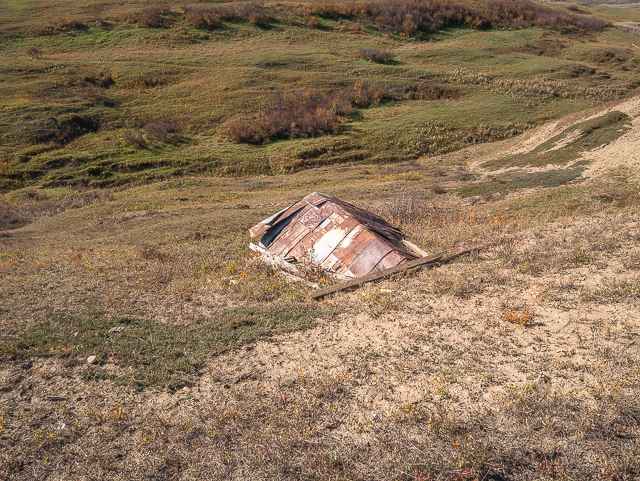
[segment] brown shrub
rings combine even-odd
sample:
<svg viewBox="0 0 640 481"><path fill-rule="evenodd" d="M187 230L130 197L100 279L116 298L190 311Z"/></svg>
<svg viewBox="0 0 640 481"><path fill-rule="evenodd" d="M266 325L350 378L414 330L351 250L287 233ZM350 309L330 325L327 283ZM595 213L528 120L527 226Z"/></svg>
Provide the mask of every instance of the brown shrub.
<svg viewBox="0 0 640 481"><path fill-rule="evenodd" d="M146 144L143 133L138 129L134 130L129 130L125 131L124 135L124 139L125 143L132 146L141 147L145 146Z"/></svg>
<svg viewBox="0 0 640 481"><path fill-rule="evenodd" d="M99 123L96 119L92 117L74 114L61 119L53 118L48 119L31 129L25 129L22 135L34 143L41 143L54 142L61 145L66 144L79 137L88 133L97 131L99 127Z"/></svg>
<svg viewBox="0 0 640 481"><path fill-rule="evenodd" d="M169 259L169 255L161 251L156 245L148 244L144 244L138 247L138 254L142 259L147 260L153 260L163 262Z"/></svg>
<svg viewBox="0 0 640 481"><path fill-rule="evenodd" d="M31 47L26 50L26 54L30 57L34 59L39 59L43 58L44 54L39 48L35 47Z"/></svg>
<svg viewBox="0 0 640 481"><path fill-rule="evenodd" d="M424 33L445 27L464 26L475 28L497 28L558 27L571 28L587 31L596 31L604 27L605 23L601 20L582 17L544 7L527 0L494 0L473 5L464 5L455 1L436 0L432 1L420 0L393 0L393 1L362 4L313 4L300 10L303 15L314 15L334 19L352 19L367 23L371 26L383 32L397 33L404 36L421 37Z"/></svg>
<svg viewBox="0 0 640 481"><path fill-rule="evenodd" d="M276 17L273 11L270 9L255 5L256 4L250 4L243 7L243 13L244 17L248 19L250 25L260 27L266 27L272 22L276 20Z"/></svg>
<svg viewBox="0 0 640 481"><path fill-rule="evenodd" d="M181 127L174 122L166 121L153 121L144 125L144 129L149 137L154 140L161 143L174 142L179 142L183 137L183 133Z"/></svg>
<svg viewBox="0 0 640 481"><path fill-rule="evenodd" d="M234 5L221 7L187 8L185 18L187 23L196 28L215 29L220 27L222 21L236 21L241 20L248 21L250 25L260 27L265 27L277 19L275 12L271 9L257 4L246 4L242 5Z"/></svg>
<svg viewBox="0 0 640 481"><path fill-rule="evenodd" d="M397 97L401 91L391 86L358 83L329 95L318 92L311 89L305 91L289 93L278 92L266 108L267 114L251 120L234 123L225 132L233 141L258 144L270 142L280 138L297 138L336 133L346 118L354 112L356 107L378 106L381 102Z"/></svg>
<svg viewBox="0 0 640 481"><path fill-rule="evenodd" d="M219 28L221 26L222 16L217 10L200 8L188 10L186 14L186 20L192 27L210 30Z"/></svg>
<svg viewBox="0 0 640 481"><path fill-rule="evenodd" d="M277 20L292 24L292 16L297 15L304 23L313 28L318 28L322 25L320 18L356 20L361 24L359 28L366 26L383 32L394 33L407 37L421 38L428 32L447 27L464 26L475 28L506 28L551 27L587 31L599 30L605 25L604 21L577 16L537 5L528 0L494 0L470 6L453 1L437 0L396 0L391 2L336 4L309 4L292 11L288 10L277 13L272 9L258 3L234 4L226 6L186 8L184 14L172 10L167 6L153 6L125 17L125 21L147 28L167 27L182 17L194 28L215 29L220 27L222 21L248 21L251 26L264 27ZM376 62L387 63L391 61L390 52L371 50L363 53L363 58Z"/></svg>
<svg viewBox="0 0 640 481"><path fill-rule="evenodd" d="M447 192L442 186L438 184L435 184L430 187L431 194L432 193L436 195L442 195L447 193Z"/></svg>
<svg viewBox="0 0 640 481"><path fill-rule="evenodd" d="M388 64L392 62L397 55L393 52L381 49L360 49L356 55L356 58L361 59L367 60L375 63Z"/></svg>
<svg viewBox="0 0 640 481"><path fill-rule="evenodd" d="M313 28L320 28L322 24L320 18L316 15L312 15L310 16L305 18L303 21L308 27Z"/></svg>
<svg viewBox="0 0 640 481"><path fill-rule="evenodd" d="M403 226L410 224L420 223L430 225L439 225L451 219L451 213L429 201L425 197L421 191L413 191L412 192L396 193L390 203L383 206L381 214L394 225Z"/></svg>
<svg viewBox="0 0 640 481"><path fill-rule="evenodd" d="M89 25L75 18L66 18L68 19L63 19L43 27L38 27L34 29L34 34L41 36L48 35L52 35L58 33L74 31L87 30Z"/></svg>
<svg viewBox="0 0 640 481"><path fill-rule="evenodd" d="M107 89L116 83L110 70L108 69L102 69L94 75L85 75L82 79L82 83L85 85L90 85L105 89Z"/></svg>
<svg viewBox="0 0 640 481"><path fill-rule="evenodd" d="M146 8L141 11L126 15L124 19L125 23L134 23L141 27L148 28L159 28L171 26L178 18L178 14L172 11L170 6L166 5L161 6L155 6Z"/></svg>
<svg viewBox="0 0 640 481"><path fill-rule="evenodd" d="M519 324L526 327L532 325L534 322L534 318L532 314L527 311L523 311L519 313L514 311L506 311L502 316L502 320L514 324Z"/></svg>
<svg viewBox="0 0 640 481"><path fill-rule="evenodd" d="M405 89L383 84L366 84L358 82L330 94L324 94L310 89L305 91L289 93L279 92L275 94L271 103L263 107L264 114L252 119L231 124L226 131L226 135L236 142L252 143L256 144L272 142L277 139L307 137L337 133L340 127L357 108L375 107L386 101L408 99L434 100L441 98L454 98L460 95L456 89L449 87L442 87L435 83L423 84Z"/></svg>
<svg viewBox="0 0 640 481"><path fill-rule="evenodd" d="M409 88L406 95L406 99L425 100L452 99L458 98L460 95L460 91L452 87L443 86L434 82L425 83Z"/></svg>

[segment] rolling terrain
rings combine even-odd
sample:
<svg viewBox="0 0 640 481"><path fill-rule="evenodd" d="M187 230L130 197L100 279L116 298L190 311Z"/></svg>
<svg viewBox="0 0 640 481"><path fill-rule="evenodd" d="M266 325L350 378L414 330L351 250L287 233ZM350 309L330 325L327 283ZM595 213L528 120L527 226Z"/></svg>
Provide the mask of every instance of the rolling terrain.
<svg viewBox="0 0 640 481"><path fill-rule="evenodd" d="M257 6L208 30L189 24L189 8L234 7L237 3L163 7L142 3L6 2L0 8L0 136L0 479L448 479L636 479L640 474L640 349L640 165L640 61L635 11L597 4L547 3L544 8L591 20L564 31L562 26L447 26L413 31L403 23L394 30L343 10L345 3ZM383 215L429 253L484 246L483 250L432 270L409 273L313 302L306 287L259 263L248 247L248 227L313 191L324 192ZM269 117L271 111L303 120L296 130ZM146 8L159 8L160 26L143 26ZM365 59L375 49L394 54L383 64ZM324 286L336 282L310 269L307 278ZM70 30L71 18L86 26Z"/></svg>

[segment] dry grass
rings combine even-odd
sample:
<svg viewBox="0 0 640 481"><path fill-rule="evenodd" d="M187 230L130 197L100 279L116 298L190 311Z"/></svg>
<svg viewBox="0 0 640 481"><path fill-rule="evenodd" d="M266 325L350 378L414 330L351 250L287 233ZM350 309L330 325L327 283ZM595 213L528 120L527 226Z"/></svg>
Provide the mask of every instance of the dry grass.
<svg viewBox="0 0 640 481"><path fill-rule="evenodd" d="M616 28L625 32L640 36L640 23L636 22L619 22L612 25Z"/></svg>
<svg viewBox="0 0 640 481"><path fill-rule="evenodd" d="M161 479L206 477L212 479L240 479L249 476L264 479L479 479L486 476L494 479L592 477L603 479L625 479L638 474L638 449L628 440L637 434L636 397L610 397L609 391L602 392L586 413L576 398L556 393L546 380L508 389L495 403L500 407L461 411L450 408L446 400L432 408L408 402L394 411L356 420L349 412L360 404L352 395L363 378L354 378L355 370L348 368L340 374L309 380L302 375L281 386L270 386L260 392L243 388L195 390L180 395L177 405L167 413L157 408L123 407L111 396L100 410L79 409L77 400L63 402L57 410L44 405L26 412L3 408L4 431L22 442L5 450L0 469L14 479L45 478L51 475L108 478L122 475L130 479ZM358 441L334 433L341 427L352 432ZM452 388L448 381L437 386L445 394ZM19 461L25 458L32 459L26 472ZM569 445L558 444L569 437L573 440ZM205 392L210 402L203 403L201 397Z"/></svg>
<svg viewBox="0 0 640 481"><path fill-rule="evenodd" d="M472 174L450 162L436 166L416 161L392 166L343 167L338 173L325 168L278 178L252 178L240 185L235 181L192 179L112 192L74 209L49 209L46 190L27 191L4 200L13 209L43 210L1 239L3 362L0 372L2 475L13 479L108 478L321 479L632 479L640 474L637 460L639 352L633 341L638 332L637 247L639 220L633 186L615 183L541 189L524 197L494 198L471 203L452 195ZM367 287L309 306L304 286L288 283L251 257L244 229L307 192L313 185L387 216L428 251L460 249L485 243L486 249L445 267ZM302 315L290 324L273 322L285 308ZM57 205L71 203L80 193L59 197ZM90 366L83 359L96 353L100 361ZM113 326L126 326L123 333L107 334ZM41 232L25 238L23 232Z"/></svg>
<svg viewBox="0 0 640 481"><path fill-rule="evenodd" d="M581 5L576 16L521 1L471 5L411 1L353 4L159 6L145 3L91 5L91 20L80 3L54 8L31 20L32 2L6 4L23 18L2 26L10 58L0 74L12 81L1 121L10 127L2 139L0 218L0 479L169 479L502 480L579 479L634 480L640 476L640 349L636 340L640 330L640 195L628 164L609 176L579 177L585 164L547 172L480 172L482 164L506 149L514 151L522 139L508 140L537 123L634 90L637 64L620 45L629 40L622 31L592 32L603 25ZM453 252L483 246L472 254L431 270L412 272L311 303L306 285L290 283L248 250L247 228L316 189L386 216L424 250ZM338 135L301 139L266 122L260 145L229 142L222 135L233 123L265 119L271 97L284 85L279 113L305 109L295 121L333 111ZM622 140L628 118L617 117L605 139L574 144L576 151ZM379 64L355 59L360 49L398 53L395 62ZM323 286L335 281L309 268L304 275ZM341 91L349 104L343 113L335 103ZM560 29L519 29L562 22ZM459 23L478 28L432 31ZM86 191L86 186L126 185ZM238 178L258 171L275 175ZM483 30L488 25L515 30ZM613 69L616 79L601 76Z"/></svg>

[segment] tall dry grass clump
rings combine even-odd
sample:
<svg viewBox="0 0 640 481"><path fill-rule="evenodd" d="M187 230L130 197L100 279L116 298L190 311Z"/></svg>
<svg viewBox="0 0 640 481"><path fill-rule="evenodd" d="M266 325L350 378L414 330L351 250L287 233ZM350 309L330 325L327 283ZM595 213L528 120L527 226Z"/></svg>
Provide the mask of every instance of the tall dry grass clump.
<svg viewBox="0 0 640 481"><path fill-rule="evenodd" d="M640 22L620 22L615 24L614 22L613 27L617 29L631 34L640 36Z"/></svg>

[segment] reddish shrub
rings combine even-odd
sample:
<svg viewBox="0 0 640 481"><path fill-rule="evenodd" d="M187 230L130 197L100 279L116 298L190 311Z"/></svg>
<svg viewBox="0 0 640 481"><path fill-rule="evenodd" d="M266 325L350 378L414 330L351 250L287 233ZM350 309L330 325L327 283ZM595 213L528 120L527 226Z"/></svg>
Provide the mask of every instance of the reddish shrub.
<svg viewBox="0 0 640 481"><path fill-rule="evenodd" d="M169 27L179 18L177 13L172 11L170 6L167 5L163 6L155 6L146 8L139 12L127 15L125 18L125 23L134 23L141 27L148 28L156 28Z"/></svg>
<svg viewBox="0 0 640 481"><path fill-rule="evenodd" d="M258 144L271 142L280 138L295 138L337 133L340 127L357 108L375 107L386 101L397 99L410 99L433 100L444 98L456 98L460 94L455 88L441 86L435 83L423 84L405 89L379 84L365 84L358 82L331 94L324 94L310 89L305 91L289 93L279 92L275 94L270 104L265 107L265 114L247 121L237 122L229 126L225 134L237 142Z"/></svg>
<svg viewBox="0 0 640 481"><path fill-rule="evenodd" d="M367 60L376 63L386 64L391 63L396 56L397 55L393 52L381 49L361 49L356 55L357 58Z"/></svg>
<svg viewBox="0 0 640 481"><path fill-rule="evenodd" d="M555 27L592 31L600 29L606 24L600 20L573 15L565 11L554 10L534 3L529 0L492 0L464 5L455 0L391 0L383 2L336 4L322 3L305 5L294 12L309 26L319 28L322 24L319 17L356 20L380 31L419 38L428 32L445 27L466 26L473 28L498 28ZM261 4L248 3L202 8L186 8L185 21L197 28L214 29L219 27L222 21L247 21L254 26L265 27L279 18L285 21L291 14L291 10L276 14L274 10ZM126 22L137 23L141 26L154 28L168 26L178 19L180 14L167 7L150 7L126 18ZM53 26L45 27L46 32L57 29L76 29L72 24L68 26Z"/></svg>
<svg viewBox="0 0 640 481"><path fill-rule="evenodd" d="M335 111L330 98L311 90L303 92L296 92L286 95L281 92L275 95L270 112L262 117L245 122L239 122L231 125L227 130L227 135L235 141L247 143L266 143L281 138L291 138L320 135L337 132L341 124L339 113Z"/></svg>
<svg viewBox="0 0 640 481"><path fill-rule="evenodd" d="M311 15L311 16L304 18L303 22L309 27L312 28L320 28L322 25L320 18L316 15Z"/></svg>
<svg viewBox="0 0 640 481"><path fill-rule="evenodd" d="M311 4L299 10L302 16L316 15L333 19L356 19L368 22L374 27L381 31L401 34L406 36L419 37L424 33L442 28L462 25L474 28L517 28L555 26L591 31L599 30L605 26L605 21L577 16L538 5L528 0L490 0L485 3L477 3L473 5L464 5L454 0L391 0L390 1L362 4Z"/></svg>
<svg viewBox="0 0 640 481"><path fill-rule="evenodd" d="M31 47L26 50L26 54L30 57L34 59L39 59L43 58L44 54L39 48L35 47Z"/></svg>
<svg viewBox="0 0 640 481"><path fill-rule="evenodd" d="M277 18L273 10L267 7L255 4L246 4L221 7L193 8L187 9L185 18L188 23L196 28L216 29L220 27L222 21L229 21L246 20L253 26L266 27L270 23L276 20Z"/></svg>
<svg viewBox="0 0 640 481"><path fill-rule="evenodd" d="M247 4L242 7L242 13L244 18L248 19L250 25L261 27L265 27L277 19L275 13L272 9L255 4Z"/></svg>
<svg viewBox="0 0 640 481"><path fill-rule="evenodd" d="M226 133L233 141L248 143L267 143L280 138L294 138L336 133L344 121L359 107L377 106L383 101L393 99L403 92L391 86L357 83L330 95L320 93L311 89L305 91L286 94L282 92L275 94L266 114L252 120L234 123L227 129Z"/></svg>
<svg viewBox="0 0 640 481"><path fill-rule="evenodd" d="M452 87L444 87L434 82L430 83L425 83L409 88L406 94L406 99L420 100L454 99L460 97L460 92L456 89Z"/></svg>
<svg viewBox="0 0 640 481"><path fill-rule="evenodd" d="M147 133L148 137L161 143L167 143L168 141L179 142L182 138L182 130L175 122L161 121L153 121L145 125L144 129Z"/></svg>
<svg viewBox="0 0 640 481"><path fill-rule="evenodd" d="M191 9L186 12L186 21L192 26L196 28L202 28L210 30L216 29L221 26L222 16L220 12L212 9L199 8L197 9Z"/></svg>

